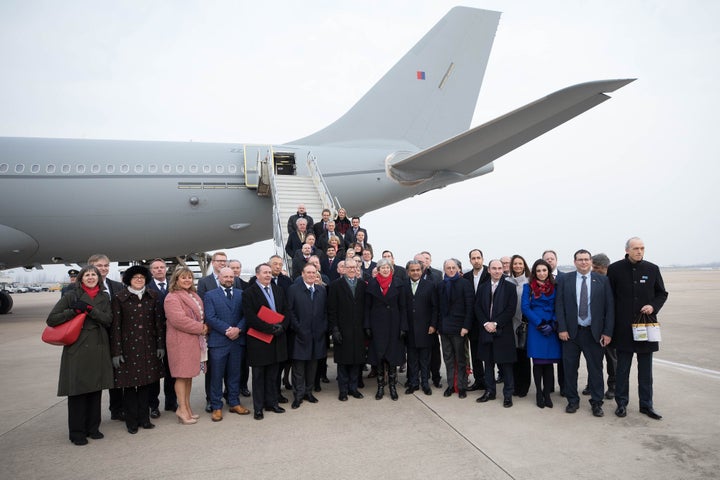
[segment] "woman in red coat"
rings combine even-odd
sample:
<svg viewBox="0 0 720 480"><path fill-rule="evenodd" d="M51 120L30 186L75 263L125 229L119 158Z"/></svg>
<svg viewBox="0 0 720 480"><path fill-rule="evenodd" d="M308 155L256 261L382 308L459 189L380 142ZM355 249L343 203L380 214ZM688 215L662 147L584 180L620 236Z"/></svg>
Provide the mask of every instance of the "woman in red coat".
<svg viewBox="0 0 720 480"><path fill-rule="evenodd" d="M166 342L169 368L172 376L176 379L175 388L178 401L178 408L176 412L178 422L187 425L196 423L199 416L193 413L190 404L190 396L192 385L192 378L200 374L201 364L207 360L207 346L205 336L209 330L204 322L203 302L197 294L195 289L192 271L186 267L177 267L170 280L169 292L165 299L164 306L167 323Z"/></svg>

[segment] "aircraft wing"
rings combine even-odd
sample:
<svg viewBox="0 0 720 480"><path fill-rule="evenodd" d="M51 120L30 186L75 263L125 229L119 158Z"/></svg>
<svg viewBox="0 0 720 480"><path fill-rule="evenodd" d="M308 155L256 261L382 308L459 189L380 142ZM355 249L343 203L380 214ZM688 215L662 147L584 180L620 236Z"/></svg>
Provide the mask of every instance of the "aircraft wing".
<svg viewBox="0 0 720 480"><path fill-rule="evenodd" d="M430 178L438 172L444 172L467 175L489 165L494 160L605 101L611 98L604 93L615 91L636 79L617 79L590 82L579 84L560 90L545 97L411 156L400 159L397 163L388 162L387 171L397 182L410 184Z"/></svg>

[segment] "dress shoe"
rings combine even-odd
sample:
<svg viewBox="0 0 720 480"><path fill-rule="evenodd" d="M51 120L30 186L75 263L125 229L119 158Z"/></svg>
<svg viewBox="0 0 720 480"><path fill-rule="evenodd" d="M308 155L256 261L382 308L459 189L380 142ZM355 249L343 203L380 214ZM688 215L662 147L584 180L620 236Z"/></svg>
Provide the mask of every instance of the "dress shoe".
<svg viewBox="0 0 720 480"><path fill-rule="evenodd" d="M605 394L605 399L612 400L615 398L615 393L614 389L608 389Z"/></svg>
<svg viewBox="0 0 720 480"><path fill-rule="evenodd" d="M206 404L205 411L208 413L212 413L213 409L211 404L209 402Z"/></svg>
<svg viewBox="0 0 720 480"><path fill-rule="evenodd" d="M616 408L615 413L616 416L622 418L622 417L626 417L627 413L626 407L621 405Z"/></svg>
<svg viewBox="0 0 720 480"><path fill-rule="evenodd" d="M314 392L318 392L322 391L321 385L318 383L317 382L314 386L313 390Z"/></svg>
<svg viewBox="0 0 720 480"><path fill-rule="evenodd" d="M365 386L364 382L362 378L362 375L360 375L358 379L358 388L364 388Z"/></svg>
<svg viewBox="0 0 720 480"><path fill-rule="evenodd" d="M488 394L486 391L482 396L475 400L479 403L484 403L491 400L495 400L497 395L493 394Z"/></svg>
<svg viewBox="0 0 720 480"><path fill-rule="evenodd" d="M593 404L591 407L593 416L598 417L603 417L604 415L603 409L602 409L601 405L597 404Z"/></svg>
<svg viewBox="0 0 720 480"><path fill-rule="evenodd" d="M85 438L80 438L76 439L71 439L71 441L74 445L83 446L81 445L86 445L88 444L88 440Z"/></svg>
<svg viewBox="0 0 720 480"><path fill-rule="evenodd" d="M275 413L284 413L285 411L286 410L278 405L275 406L269 407L265 407L265 411L271 411Z"/></svg>
<svg viewBox="0 0 720 480"><path fill-rule="evenodd" d="M330 383L329 379L325 376L324 376L320 378L320 381L323 383Z"/></svg>
<svg viewBox="0 0 720 480"><path fill-rule="evenodd" d="M444 397L450 397L454 392L454 388L450 386L448 386L445 390L443 394Z"/></svg>
<svg viewBox="0 0 720 480"><path fill-rule="evenodd" d="M544 403L547 408L553 408L554 405L552 401L550 393L546 393L548 394L544 394Z"/></svg>
<svg viewBox="0 0 720 480"><path fill-rule="evenodd" d="M392 384L389 389L390 396L392 401L397 401L399 397L396 389Z"/></svg>
<svg viewBox="0 0 720 480"><path fill-rule="evenodd" d="M312 393L308 393L305 395L305 399L309 401L311 403L317 403L318 401L318 400Z"/></svg>
<svg viewBox="0 0 720 480"><path fill-rule="evenodd" d="M432 395L432 389L428 386L427 385L422 387L422 390L425 395Z"/></svg>
<svg viewBox="0 0 720 480"><path fill-rule="evenodd" d="M468 386L467 389L467 391L474 391L479 390L481 389L480 384L479 382L474 382L473 384Z"/></svg>
<svg viewBox="0 0 720 480"><path fill-rule="evenodd" d="M293 409L295 409L299 408L302 403L302 400L298 399L294 399L291 405L292 410Z"/></svg>
<svg viewBox="0 0 720 480"><path fill-rule="evenodd" d="M283 395L279 395L278 399L278 403L280 403L284 404L289 402L288 398L284 397Z"/></svg>
<svg viewBox="0 0 720 480"><path fill-rule="evenodd" d="M587 386L581 391L582 395L587 396L591 395L590 394L590 391L589 386Z"/></svg>
<svg viewBox="0 0 720 480"><path fill-rule="evenodd" d="M407 387L405 391L405 395L406 394L408 395L413 393L414 392L414 388L412 387Z"/></svg>
<svg viewBox="0 0 720 480"><path fill-rule="evenodd" d="M436 380L433 380L433 386L436 388L442 388L442 383L440 379Z"/></svg>
<svg viewBox="0 0 720 480"><path fill-rule="evenodd" d="M579 407L578 405L573 403L569 403L566 407L565 412L571 414L576 413Z"/></svg>
<svg viewBox="0 0 720 480"><path fill-rule="evenodd" d="M249 397L251 396L251 392L246 388L241 388L240 390L240 394L244 397Z"/></svg>
<svg viewBox="0 0 720 480"><path fill-rule="evenodd" d="M349 394L353 397L357 399L361 399L364 398L364 395L360 392L356 390L354 391L350 391Z"/></svg>
<svg viewBox="0 0 720 480"><path fill-rule="evenodd" d="M138 431L138 427L136 426L129 426L128 425L127 430L130 434L136 434Z"/></svg>
<svg viewBox="0 0 720 480"><path fill-rule="evenodd" d="M104 438L104 434L98 431L88 435L88 437L92 439L97 440Z"/></svg>
<svg viewBox="0 0 720 480"><path fill-rule="evenodd" d="M124 421L125 417L124 412L120 411L118 412L111 412L111 420Z"/></svg>
<svg viewBox="0 0 720 480"><path fill-rule="evenodd" d="M222 420L223 419L222 410L220 409L215 409L217 410L213 410L211 416L211 420L214 422L218 422Z"/></svg>
<svg viewBox="0 0 720 480"><path fill-rule="evenodd" d="M646 415L651 418L657 420L663 419L662 418L662 416L658 413L651 407L640 407L639 412Z"/></svg>
<svg viewBox="0 0 720 480"><path fill-rule="evenodd" d="M264 417L264 415L262 411L255 411L254 414L253 418L256 420L262 420Z"/></svg>
<svg viewBox="0 0 720 480"><path fill-rule="evenodd" d="M463 399L467 397L466 390L464 389L460 389L458 395L459 398Z"/></svg>
<svg viewBox="0 0 720 480"><path fill-rule="evenodd" d="M505 408L509 408L513 406L513 403L512 398L505 398L503 402L503 407Z"/></svg>
<svg viewBox="0 0 720 480"><path fill-rule="evenodd" d="M338 397L339 400L342 401L347 401L348 399L348 395L344 393L340 393Z"/></svg>
<svg viewBox="0 0 720 480"><path fill-rule="evenodd" d="M151 418L155 419L160 417L161 414L160 413L159 409L155 408L152 408L150 412L150 418Z"/></svg>
<svg viewBox="0 0 720 480"><path fill-rule="evenodd" d="M151 421L147 421L141 424L141 425L143 429L151 429L155 428L156 425L150 422Z"/></svg>
<svg viewBox="0 0 720 480"><path fill-rule="evenodd" d="M247 415L250 413L249 409L248 409L243 406L239 404L234 406L229 407L229 412L241 415Z"/></svg>
<svg viewBox="0 0 720 480"><path fill-rule="evenodd" d="M542 392L537 392L536 395L536 403L537 407L542 408L540 409L545 408L545 407L544 394L543 396Z"/></svg>

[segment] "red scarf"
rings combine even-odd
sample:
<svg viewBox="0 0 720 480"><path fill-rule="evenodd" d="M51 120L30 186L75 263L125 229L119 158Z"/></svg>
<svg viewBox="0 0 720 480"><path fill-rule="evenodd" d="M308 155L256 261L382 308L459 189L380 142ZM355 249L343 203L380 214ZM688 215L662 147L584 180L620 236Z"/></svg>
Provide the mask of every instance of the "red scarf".
<svg viewBox="0 0 720 480"><path fill-rule="evenodd" d="M552 282L548 280L542 283L538 282L537 279L533 279L530 283L530 287L532 291L534 298L539 298L543 294L546 296L551 296L554 290L554 286Z"/></svg>
<svg viewBox="0 0 720 480"><path fill-rule="evenodd" d="M90 297L94 299L99 292L100 290L99 284L92 288L87 287L86 285L81 283L82 288Z"/></svg>
<svg viewBox="0 0 720 480"><path fill-rule="evenodd" d="M377 281L381 289L382 295L386 295L393 278L392 272L386 277L381 276L383 275L378 274L376 278Z"/></svg>

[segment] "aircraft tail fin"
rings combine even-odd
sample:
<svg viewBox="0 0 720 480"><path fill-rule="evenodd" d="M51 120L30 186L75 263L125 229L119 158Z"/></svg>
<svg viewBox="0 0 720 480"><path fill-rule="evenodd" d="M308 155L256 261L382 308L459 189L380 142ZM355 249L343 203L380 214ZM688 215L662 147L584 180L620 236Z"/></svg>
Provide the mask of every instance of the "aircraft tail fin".
<svg viewBox="0 0 720 480"><path fill-rule="evenodd" d="M467 130L471 122L500 16L499 12L456 6L447 14L344 115L336 121L320 131L290 143L295 144L340 144L368 140L404 140L421 149L429 147Z"/></svg>

